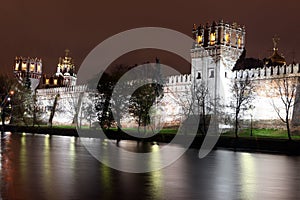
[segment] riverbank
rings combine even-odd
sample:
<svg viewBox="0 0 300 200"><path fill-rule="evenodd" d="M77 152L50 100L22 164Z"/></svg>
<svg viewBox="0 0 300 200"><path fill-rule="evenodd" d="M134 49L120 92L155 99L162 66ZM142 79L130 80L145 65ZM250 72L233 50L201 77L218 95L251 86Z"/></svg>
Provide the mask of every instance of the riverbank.
<svg viewBox="0 0 300 200"><path fill-rule="evenodd" d="M237 140L235 137L222 135L218 140L218 141L214 148L216 149L220 148L223 149L227 149L236 151L261 152L281 154L296 155L300 155L300 140L294 140L290 141L287 139L270 138L258 137L239 137ZM49 127L43 126L40 127L36 126L35 127L29 126L16 126L8 125L0 128L1 130L6 131L23 133L46 134L51 135L68 136L72 136L79 137L77 130L74 128ZM135 140L139 141L148 142L169 143L174 137L176 135L173 133L159 133L151 137L142 139L134 137L124 133L118 133L115 131L106 131L105 134L108 139L117 140ZM202 144L204 137L200 135L194 138L191 148L200 148ZM81 129L81 133L87 137L94 137L93 131L89 129ZM181 138L191 137L182 135Z"/></svg>

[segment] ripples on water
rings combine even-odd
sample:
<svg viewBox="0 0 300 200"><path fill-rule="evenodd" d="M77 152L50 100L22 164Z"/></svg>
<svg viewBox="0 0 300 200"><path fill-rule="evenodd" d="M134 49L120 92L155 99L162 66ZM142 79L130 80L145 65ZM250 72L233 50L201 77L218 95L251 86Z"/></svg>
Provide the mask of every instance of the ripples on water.
<svg viewBox="0 0 300 200"><path fill-rule="evenodd" d="M198 149L190 149L176 162L167 168L149 173L135 174L120 172L101 164L88 153L78 138L72 137L49 136L26 134L12 134L7 132L1 135L1 193L2 199L130 199L250 199L300 199L300 157L293 157L278 155L243 153L219 150L211 152L207 157L201 160L197 157ZM154 148L152 144L144 144L128 141L121 141L120 146L133 151L150 151ZM107 141L107 145L112 144ZM159 160L159 155L155 159Z"/></svg>

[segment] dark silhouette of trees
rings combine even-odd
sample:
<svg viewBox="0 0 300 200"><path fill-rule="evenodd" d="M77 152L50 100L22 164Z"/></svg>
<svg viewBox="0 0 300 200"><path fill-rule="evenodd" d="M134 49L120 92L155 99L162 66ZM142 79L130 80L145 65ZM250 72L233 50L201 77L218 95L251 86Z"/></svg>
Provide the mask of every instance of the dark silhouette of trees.
<svg viewBox="0 0 300 200"><path fill-rule="evenodd" d="M129 106L129 113L131 113L134 118L135 118L138 125L138 131L140 134L140 127L144 127L144 134L146 131L146 126L150 124L150 110L153 105L163 96L162 90L162 86L158 84L152 83L153 84L148 84L144 85L136 90L133 94L130 99Z"/></svg>

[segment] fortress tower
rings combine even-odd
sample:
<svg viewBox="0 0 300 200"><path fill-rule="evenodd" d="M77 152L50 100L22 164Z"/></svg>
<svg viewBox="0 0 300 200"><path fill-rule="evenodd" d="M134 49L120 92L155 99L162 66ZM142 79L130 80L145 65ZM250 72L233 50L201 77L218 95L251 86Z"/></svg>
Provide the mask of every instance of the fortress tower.
<svg viewBox="0 0 300 200"><path fill-rule="evenodd" d="M35 90L39 84L42 73L42 59L38 58L23 57L21 56L15 58L14 65L13 67L14 73L17 79L20 83L25 85L33 90Z"/></svg>
<svg viewBox="0 0 300 200"><path fill-rule="evenodd" d="M230 89L231 79L234 75L232 70L236 62L244 50L245 42L245 28L233 23L232 25L225 23L222 20L217 23L213 22L212 24L200 25L198 27L194 24L192 32L195 41L191 50L191 59L192 63L191 70L191 75L192 85L196 86L203 82L208 88L212 99L220 98L223 104L227 104L230 99Z"/></svg>

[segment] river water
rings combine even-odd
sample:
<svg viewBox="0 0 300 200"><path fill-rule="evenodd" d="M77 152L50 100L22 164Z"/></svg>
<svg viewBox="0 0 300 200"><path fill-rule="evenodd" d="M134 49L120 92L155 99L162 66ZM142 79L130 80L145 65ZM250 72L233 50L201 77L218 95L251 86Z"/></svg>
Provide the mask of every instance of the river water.
<svg viewBox="0 0 300 200"><path fill-rule="evenodd" d="M121 172L110 168L100 163L88 153L79 138L70 137L24 134L6 132L1 134L1 199L130 199L248 199L300 199L300 157L254 153L236 152L224 150L213 151L204 159L198 159L198 149L190 149L178 160L170 166L163 169L149 173L137 174ZM131 141L121 141L121 146L129 145L134 152L135 143ZM152 144L138 144L143 146L150 149Z"/></svg>

